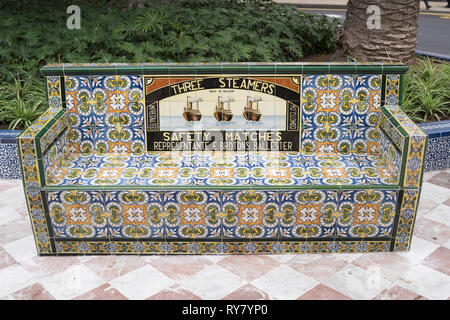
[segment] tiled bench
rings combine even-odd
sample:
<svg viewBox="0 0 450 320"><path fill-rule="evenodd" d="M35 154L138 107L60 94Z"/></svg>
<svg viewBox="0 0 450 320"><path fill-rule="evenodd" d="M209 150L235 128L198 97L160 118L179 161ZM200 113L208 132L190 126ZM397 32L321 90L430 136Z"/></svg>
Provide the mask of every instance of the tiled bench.
<svg viewBox="0 0 450 320"><path fill-rule="evenodd" d="M42 70L47 82L49 108L19 139L24 187L39 255L102 254L226 254L332 252L404 251L409 249L422 181L422 166L427 136L400 110L402 74L408 69L404 65L360 64L255 64L65 64L45 66ZM256 114L251 122L249 112Z"/></svg>

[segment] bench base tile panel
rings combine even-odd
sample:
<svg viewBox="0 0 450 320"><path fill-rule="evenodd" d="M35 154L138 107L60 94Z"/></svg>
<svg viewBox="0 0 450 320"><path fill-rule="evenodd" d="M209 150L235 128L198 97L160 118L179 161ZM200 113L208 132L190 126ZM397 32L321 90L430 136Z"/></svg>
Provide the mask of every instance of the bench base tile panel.
<svg viewBox="0 0 450 320"><path fill-rule="evenodd" d="M415 214L417 192L393 190L322 190L312 189L308 190L178 190L153 191L137 190L106 190L102 191L80 190L48 191L42 192L46 209L46 219L49 224L49 236L56 255L71 254L224 254L326 252L359 252L407 250L410 239L410 230ZM397 234L399 227L403 233Z"/></svg>

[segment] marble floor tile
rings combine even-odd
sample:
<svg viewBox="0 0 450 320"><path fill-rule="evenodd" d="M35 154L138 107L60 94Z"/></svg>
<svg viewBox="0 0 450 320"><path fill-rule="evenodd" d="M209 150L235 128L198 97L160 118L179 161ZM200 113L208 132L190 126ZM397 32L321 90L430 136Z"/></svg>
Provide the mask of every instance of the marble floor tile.
<svg viewBox="0 0 450 320"><path fill-rule="evenodd" d="M308 276L313 279L318 280L322 282L327 279L340 270L345 267L348 263L337 255L330 256L314 255L314 258L305 259L301 254L292 259L288 261L287 264L288 265L295 270Z"/></svg>
<svg viewBox="0 0 450 320"><path fill-rule="evenodd" d="M282 265L266 273L260 277L252 281L250 284L274 297L277 299L284 299L291 300L297 298L317 285L319 282L303 274L298 272L286 265Z"/></svg>
<svg viewBox="0 0 450 320"><path fill-rule="evenodd" d="M363 300L367 300L371 299L388 287L392 283L388 280L381 277L381 273L375 268L371 268L370 270L364 270L353 265L348 265L323 282L327 286L353 299Z"/></svg>
<svg viewBox="0 0 450 320"><path fill-rule="evenodd" d="M95 288L103 284L105 281L88 268L82 264L76 264L78 265L73 265L61 272L51 275L40 280L45 289L57 299L71 299Z"/></svg>
<svg viewBox="0 0 450 320"><path fill-rule="evenodd" d="M231 256L220 261L216 264L237 275L242 279L250 282L251 281L261 276L267 272L280 265L281 264L270 256L256 255L249 255L245 256L238 255L234 256Z"/></svg>
<svg viewBox="0 0 450 320"><path fill-rule="evenodd" d="M8 296L7 295L6 299L17 300L55 300L55 297L50 294L40 283L34 283L34 284L18 290L12 293Z"/></svg>
<svg viewBox="0 0 450 320"><path fill-rule="evenodd" d="M117 290L107 283L106 283L102 285L85 293L73 298L73 300L128 300L127 297L122 294Z"/></svg>
<svg viewBox="0 0 450 320"><path fill-rule="evenodd" d="M298 298L298 300L351 300L350 298L339 292L322 284L320 284L315 287L307 292L303 295Z"/></svg>
<svg viewBox="0 0 450 320"><path fill-rule="evenodd" d="M5 268L0 269L0 298L6 296L35 282L34 275L26 270L18 264L14 264Z"/></svg>
<svg viewBox="0 0 450 320"><path fill-rule="evenodd" d="M89 260L82 263L85 265L99 276L106 281L112 280L116 278L120 277L131 271L140 267L144 266L146 263L141 257L137 256L99 256Z"/></svg>
<svg viewBox="0 0 450 320"><path fill-rule="evenodd" d="M174 285L169 288L163 290L153 295L146 299L147 300L200 300L200 297L185 289L178 286L178 285Z"/></svg>
<svg viewBox="0 0 450 320"><path fill-rule="evenodd" d="M164 256L150 263L154 267L163 273L167 276L174 280L181 280L187 277L191 276L196 273L213 263L203 257L193 256Z"/></svg>
<svg viewBox="0 0 450 320"><path fill-rule="evenodd" d="M390 287L384 290L375 297L372 299L377 300L427 300L424 297L414 292L397 285Z"/></svg>
<svg viewBox="0 0 450 320"><path fill-rule="evenodd" d="M220 299L226 296L226 295L247 283L238 276L222 267L216 265L212 265L201 270L195 274L179 282L180 285L184 288L203 299Z"/></svg>
<svg viewBox="0 0 450 320"><path fill-rule="evenodd" d="M442 204L440 204L425 215L426 218L446 225L446 226L450 227L450 207L446 205Z"/></svg>
<svg viewBox="0 0 450 320"><path fill-rule="evenodd" d="M271 299L271 296L259 289L255 287L250 284L247 284L237 289L229 294L223 298L221 299L224 300L267 300Z"/></svg>
<svg viewBox="0 0 450 320"><path fill-rule="evenodd" d="M421 264L450 276L450 249L443 247L439 247L439 248L429 255L422 260Z"/></svg>
<svg viewBox="0 0 450 320"><path fill-rule="evenodd" d="M2 249L0 251L0 269L16 264L17 262L10 254Z"/></svg>
<svg viewBox="0 0 450 320"><path fill-rule="evenodd" d="M136 300L143 300L171 286L174 282L173 280L166 276L158 270L147 264L143 266L127 273L109 282L113 288L117 289L118 291L129 299Z"/></svg>
<svg viewBox="0 0 450 320"><path fill-rule="evenodd" d="M414 227L414 234L419 237L428 241L439 245L443 245L450 237L450 228L444 224L422 217L424 218L418 219Z"/></svg>
<svg viewBox="0 0 450 320"><path fill-rule="evenodd" d="M449 277L445 274L420 264L413 264L408 269L396 283L409 290L417 293L428 299L448 299L450 296L450 284Z"/></svg>
<svg viewBox="0 0 450 320"><path fill-rule="evenodd" d="M27 236L3 245L4 250L8 252L17 262L22 262L28 259L36 256L37 254L34 237L32 234Z"/></svg>

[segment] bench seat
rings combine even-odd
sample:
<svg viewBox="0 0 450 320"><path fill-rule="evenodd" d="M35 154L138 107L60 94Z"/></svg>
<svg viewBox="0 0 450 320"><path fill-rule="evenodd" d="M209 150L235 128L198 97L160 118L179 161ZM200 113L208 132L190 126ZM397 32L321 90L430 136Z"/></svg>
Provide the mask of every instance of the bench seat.
<svg viewBox="0 0 450 320"><path fill-rule="evenodd" d="M396 169L380 155L348 154L310 154L299 152L275 152L229 153L215 152L193 153L170 152L164 153L149 152L140 154L111 153L107 154L70 154L60 163L51 169L47 182L48 186L84 186L99 187L103 186L158 187L165 187L240 186L248 188L265 186L278 187L307 187L311 185L337 186L374 185L380 186L397 184Z"/></svg>

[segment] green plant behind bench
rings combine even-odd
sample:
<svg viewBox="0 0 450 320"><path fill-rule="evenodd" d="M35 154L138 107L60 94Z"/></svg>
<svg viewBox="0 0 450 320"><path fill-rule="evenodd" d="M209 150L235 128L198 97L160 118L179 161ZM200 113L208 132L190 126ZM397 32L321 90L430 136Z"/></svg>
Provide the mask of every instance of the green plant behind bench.
<svg viewBox="0 0 450 320"><path fill-rule="evenodd" d="M410 71L405 74L404 79L404 92L402 108L415 122L424 122L432 120L437 120L450 119L450 63L437 63L427 59L420 59L418 65L411 66Z"/></svg>
<svg viewBox="0 0 450 320"><path fill-rule="evenodd" d="M81 30L69 30L66 26L66 20L69 16L66 12L67 6L73 2L56 0L40 1L28 1L18 0L14 6L0 5L0 29L4 30L0 39L0 79L12 80L9 76L10 72L16 73L19 67L38 76L38 69L48 63L75 62L239 62L297 61L302 57L312 54L324 54L332 52L335 48L335 39L339 24L338 19L329 19L325 16L302 12L292 6L279 4L266 0L239 1L235 0L176 0L161 4L148 2L147 7L135 9L124 12L116 8L109 10L105 7L107 2L77 1L81 9Z"/></svg>
<svg viewBox="0 0 450 320"><path fill-rule="evenodd" d="M22 75L12 76L14 81L6 82L0 85L0 122L9 124L9 129L23 129L27 127L44 112L47 106L46 103L46 94L44 84L44 82L40 79L35 78L25 73L20 74Z"/></svg>

